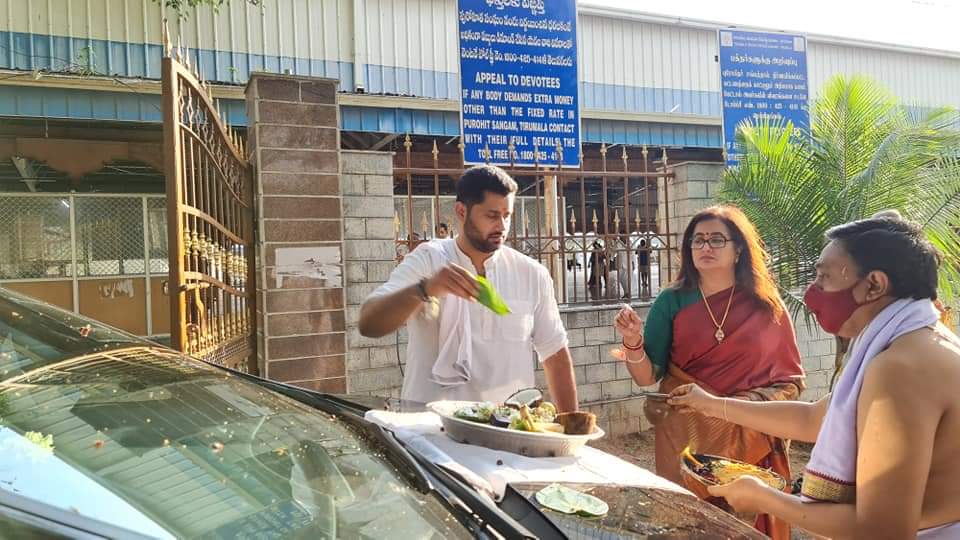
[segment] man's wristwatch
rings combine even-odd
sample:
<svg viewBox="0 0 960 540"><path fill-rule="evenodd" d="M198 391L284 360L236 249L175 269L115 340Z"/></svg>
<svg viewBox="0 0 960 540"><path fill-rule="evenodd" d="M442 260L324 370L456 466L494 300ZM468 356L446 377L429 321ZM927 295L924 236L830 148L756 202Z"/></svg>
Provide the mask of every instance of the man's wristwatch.
<svg viewBox="0 0 960 540"><path fill-rule="evenodd" d="M416 288L418 295L423 302L430 302L431 297L427 292L426 285L427 287L428 278L423 278L417 283Z"/></svg>
<svg viewBox="0 0 960 540"><path fill-rule="evenodd" d="M438 318L440 306L437 298L429 295L426 288L427 286L428 278L423 278L416 284L416 290L419 297L426 305L424 306L423 315L428 319L433 320Z"/></svg>

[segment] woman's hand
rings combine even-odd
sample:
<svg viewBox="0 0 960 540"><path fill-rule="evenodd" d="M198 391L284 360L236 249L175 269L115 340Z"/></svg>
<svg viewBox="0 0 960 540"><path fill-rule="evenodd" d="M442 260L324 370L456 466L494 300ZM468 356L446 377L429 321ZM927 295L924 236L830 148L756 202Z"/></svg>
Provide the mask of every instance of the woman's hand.
<svg viewBox="0 0 960 540"><path fill-rule="evenodd" d="M613 357L625 363L629 372L635 383L641 386L649 386L656 382L654 369L648 358L644 349L643 322L634 310L628 305L624 305L615 318L615 327L622 336L622 346L614 348L610 352Z"/></svg>
<svg viewBox="0 0 960 540"><path fill-rule="evenodd" d="M677 387L671 392L667 402L681 412L697 412L709 416L718 416L717 411L719 410L722 400L710 394L696 384L692 383Z"/></svg>
<svg viewBox="0 0 960 540"><path fill-rule="evenodd" d="M767 509L764 503L768 495L768 491L772 489L756 477L745 475L727 484L718 486L708 486L708 491L712 496L723 497L737 513L766 513Z"/></svg>
<svg viewBox="0 0 960 540"><path fill-rule="evenodd" d="M629 347L634 348L640 347L643 343L643 322L635 311L629 305L624 305L615 318L615 326L617 330L622 336L624 344Z"/></svg>

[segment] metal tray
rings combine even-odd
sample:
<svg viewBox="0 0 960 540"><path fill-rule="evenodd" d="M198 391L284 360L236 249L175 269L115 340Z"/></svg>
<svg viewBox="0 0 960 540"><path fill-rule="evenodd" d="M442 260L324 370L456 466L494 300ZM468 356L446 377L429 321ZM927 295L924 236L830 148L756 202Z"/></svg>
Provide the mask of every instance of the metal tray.
<svg viewBox="0 0 960 540"><path fill-rule="evenodd" d="M428 409L440 416L445 433L454 440L461 443L477 445L496 450L500 450L530 457L556 457L573 455L588 441L601 438L606 433L598 426L593 433L585 435L570 435L555 433L545 433L518 431L456 418L453 414L459 408L478 403L467 401L436 401L427 404Z"/></svg>

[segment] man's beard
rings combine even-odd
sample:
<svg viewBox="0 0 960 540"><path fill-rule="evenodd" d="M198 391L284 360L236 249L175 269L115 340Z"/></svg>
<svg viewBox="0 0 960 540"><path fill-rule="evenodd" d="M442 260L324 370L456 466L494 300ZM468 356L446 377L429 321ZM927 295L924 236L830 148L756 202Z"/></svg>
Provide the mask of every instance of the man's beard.
<svg viewBox="0 0 960 540"><path fill-rule="evenodd" d="M483 253L491 253L496 251L501 246L496 244L488 237L484 237L474 225L473 225L471 220L467 219L464 224L464 235L473 248Z"/></svg>

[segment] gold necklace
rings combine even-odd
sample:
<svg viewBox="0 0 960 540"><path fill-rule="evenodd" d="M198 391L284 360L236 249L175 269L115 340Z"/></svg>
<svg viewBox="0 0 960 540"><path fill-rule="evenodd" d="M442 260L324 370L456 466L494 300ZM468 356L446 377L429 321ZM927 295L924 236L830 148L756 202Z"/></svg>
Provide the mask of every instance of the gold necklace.
<svg viewBox="0 0 960 540"><path fill-rule="evenodd" d="M732 299L735 291L735 283L732 288L722 320L718 324L717 320L713 314L706 296L703 291L702 286L699 286L706 308L711 319L717 330L714 335L718 343L721 343L725 338L725 334L722 328L728 315L732 303Z"/></svg>

